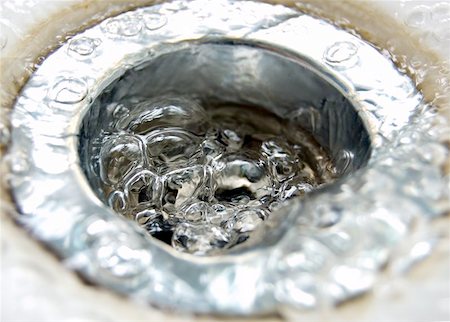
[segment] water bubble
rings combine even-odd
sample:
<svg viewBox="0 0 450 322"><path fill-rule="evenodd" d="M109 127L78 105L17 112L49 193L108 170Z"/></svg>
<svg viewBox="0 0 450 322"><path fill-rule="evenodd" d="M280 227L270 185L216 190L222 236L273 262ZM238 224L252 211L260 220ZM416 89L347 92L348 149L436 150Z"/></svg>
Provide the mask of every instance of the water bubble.
<svg viewBox="0 0 450 322"><path fill-rule="evenodd" d="M145 27L149 30L156 30L161 28L167 24L168 20L167 16L157 13L148 13L143 16L143 18Z"/></svg>
<svg viewBox="0 0 450 322"><path fill-rule="evenodd" d="M358 51L358 47L352 42L345 41L343 42L337 42L328 48L325 53L324 57L327 63L333 66L338 67L343 67L348 68L353 66L357 63L358 59L357 55Z"/></svg>
<svg viewBox="0 0 450 322"><path fill-rule="evenodd" d="M116 184L124 178L130 171L143 164L143 159L142 144L139 139L131 135L125 134L114 136L108 138L101 148L100 153L100 176L105 184Z"/></svg>
<svg viewBox="0 0 450 322"><path fill-rule="evenodd" d="M280 201L284 201L296 197L302 196L311 191L314 190L314 186L306 181L305 178L299 177L295 177L290 179L283 183L279 189L278 193L278 197Z"/></svg>
<svg viewBox="0 0 450 322"><path fill-rule="evenodd" d="M215 193L216 200L232 202L237 197L244 195L251 199L259 199L272 193L272 181L263 161L258 158L258 155L251 153L241 153L237 154L229 154L225 155L214 163L214 167L216 170L213 175L217 187Z"/></svg>
<svg viewBox="0 0 450 322"><path fill-rule="evenodd" d="M101 269L116 277L123 279L129 279L145 273L150 262L151 254L144 249L136 249L127 245L126 241L118 241L114 238L99 238L99 240L93 245L92 250L96 255L96 261Z"/></svg>
<svg viewBox="0 0 450 322"><path fill-rule="evenodd" d="M436 24L448 24L448 23L450 19L450 4L447 2L439 2L434 5L431 9L431 13L432 21Z"/></svg>
<svg viewBox="0 0 450 322"><path fill-rule="evenodd" d="M160 188L159 190L160 181L157 175L148 170L143 170L133 173L125 183L125 192L127 199L128 204L133 207L141 204L152 205L159 204L159 200Z"/></svg>
<svg viewBox="0 0 450 322"><path fill-rule="evenodd" d="M73 240L74 247L80 250L80 255L86 255L94 258L87 258L92 263L97 263L91 268L99 271L96 274L113 285L117 282L126 280L127 287L132 288L137 288L142 282L148 278L147 272L151 261L151 254L145 247L142 239L135 235L133 230L126 231L118 229L121 225L120 221L112 219L106 221L102 219L93 219L89 216L87 221L74 228L83 232L73 235L78 237Z"/></svg>
<svg viewBox="0 0 450 322"><path fill-rule="evenodd" d="M97 47L101 44L101 40L99 39L95 39L86 37L82 37L80 38L74 39L70 42L69 47L69 53L75 53L81 56L87 56L92 54Z"/></svg>
<svg viewBox="0 0 450 322"><path fill-rule="evenodd" d="M127 17L123 17L120 21L120 34L126 36L134 36L138 34L142 29L142 26L140 20L139 21L137 17L129 16L125 16Z"/></svg>
<svg viewBox="0 0 450 322"><path fill-rule="evenodd" d="M110 34L116 34L116 35L120 33L120 23L118 19L108 19L104 25L102 27L103 31Z"/></svg>
<svg viewBox="0 0 450 322"><path fill-rule="evenodd" d="M78 103L85 99L88 93L88 89L87 85L83 80L74 78L65 78L58 81L52 88L49 92L49 97L56 102L64 104L73 104Z"/></svg>
<svg viewBox="0 0 450 322"><path fill-rule="evenodd" d="M206 219L212 211L212 210L208 203L204 202L195 202L197 203L190 204L182 213L183 219L189 222L196 222L205 221Z"/></svg>
<svg viewBox="0 0 450 322"><path fill-rule="evenodd" d="M431 19L430 8L427 6L416 6L409 14L407 17L405 22L408 26L413 27L420 27L425 25L429 23L430 17Z"/></svg>
<svg viewBox="0 0 450 322"><path fill-rule="evenodd" d="M169 128L167 127L181 128L187 131L203 135L204 131L206 117L205 112L201 106L192 100L180 98L162 98L155 101L143 102L136 104L133 108L133 117L127 128L135 134L145 135L156 129Z"/></svg>
<svg viewBox="0 0 450 322"><path fill-rule="evenodd" d="M201 149L202 153L203 161L206 164L210 164L215 160L216 160L225 152L225 148L221 143L216 140L216 138L207 137L201 144Z"/></svg>
<svg viewBox="0 0 450 322"><path fill-rule="evenodd" d="M243 144L243 137L234 131L230 129L225 129L221 131L219 131L217 140L225 145L227 150L230 151L239 151Z"/></svg>
<svg viewBox="0 0 450 322"><path fill-rule="evenodd" d="M268 163L271 174L278 182L282 182L292 177L296 174L297 170L297 163L295 159L293 151L289 148L287 144L283 144L277 140L272 139L264 142L261 147L262 153L266 158Z"/></svg>
<svg viewBox="0 0 450 322"><path fill-rule="evenodd" d="M108 205L114 210L119 213L125 211L127 205L125 199L124 193L121 191L114 191L109 195L108 200Z"/></svg>
<svg viewBox="0 0 450 322"><path fill-rule="evenodd" d="M228 222L234 211L233 207L228 207L222 204L213 204L211 207L211 211L207 213L206 214L206 221L218 226L223 226Z"/></svg>
<svg viewBox="0 0 450 322"><path fill-rule="evenodd" d="M162 198L163 208L172 212L179 209L195 199L202 192L203 184L205 180L205 172L202 166L194 166L173 171L165 175L163 193Z"/></svg>
<svg viewBox="0 0 450 322"><path fill-rule="evenodd" d="M144 210L140 211L135 215L135 219L138 224L145 229L148 233L153 234L160 233L164 231L170 231L171 227L167 222L168 216L163 212L153 208L144 208Z"/></svg>
<svg viewBox="0 0 450 322"><path fill-rule="evenodd" d="M263 209L259 209L255 208L256 209L244 209L237 212L233 217L227 224L227 230L233 230L239 233L243 233L250 232L256 229L267 217L267 213Z"/></svg>
<svg viewBox="0 0 450 322"><path fill-rule="evenodd" d="M314 143L306 145L294 144L282 135L281 122L272 115L255 116L250 110L231 106L221 107L206 110L194 100L167 96L146 101L139 99L127 102L127 107L122 103L113 103L107 106L115 120L111 127L118 129L112 134L105 134L105 138L97 144L100 148L99 171L104 184L103 188L106 195L117 198L110 201L111 206L126 217L137 221L142 228L155 237L185 252L207 254L232 247L250 238L250 234L269 216L269 212L283 205L284 200L297 196L301 196L317 187L324 180L309 154L317 154L318 160L327 159L316 151L309 151ZM290 124L289 137L298 144L308 137L297 126ZM214 234L200 226L215 227ZM122 191L126 200L118 198Z"/></svg>
<svg viewBox="0 0 450 322"><path fill-rule="evenodd" d="M120 35L130 37L139 34L142 29L142 25L141 20L139 17L132 14L121 15L119 18L112 18L107 20L102 26L103 31L110 34L116 35Z"/></svg>
<svg viewBox="0 0 450 322"><path fill-rule="evenodd" d="M192 224L184 223L177 226L174 232L172 240L172 246L177 250L183 252L187 252L198 255L205 255L217 249L223 248L229 241L229 235L223 228L209 224L202 224L198 225Z"/></svg>
<svg viewBox="0 0 450 322"><path fill-rule="evenodd" d="M192 164L196 158L200 156L200 150L199 141L197 137L186 131L175 129L165 129L163 130L156 130L150 133L146 139L147 151L149 157L154 165L163 172L169 169L173 169L177 166Z"/></svg>

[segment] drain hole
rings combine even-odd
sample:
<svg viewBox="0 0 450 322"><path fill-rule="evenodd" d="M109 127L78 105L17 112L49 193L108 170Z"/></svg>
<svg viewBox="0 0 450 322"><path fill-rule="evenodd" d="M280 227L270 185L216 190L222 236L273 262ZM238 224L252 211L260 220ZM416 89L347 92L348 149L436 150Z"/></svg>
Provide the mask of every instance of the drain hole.
<svg viewBox="0 0 450 322"><path fill-rule="evenodd" d="M301 63L266 50L242 45L194 44L188 48L170 51L128 71L108 87L93 103L83 122L79 150L82 165L91 185L101 199L118 213L136 222L151 235L180 251L200 255L210 255L222 253L244 242L281 206L292 198L301 196L363 166L367 161L370 151L368 134L351 103L327 82Z"/></svg>
<svg viewBox="0 0 450 322"><path fill-rule="evenodd" d="M230 189L231 190L224 189L220 189L216 190L215 195L215 199L216 199L220 202L235 202L242 198L248 198L249 200L253 200L256 198L253 194L248 188L244 187L238 187L240 188Z"/></svg>

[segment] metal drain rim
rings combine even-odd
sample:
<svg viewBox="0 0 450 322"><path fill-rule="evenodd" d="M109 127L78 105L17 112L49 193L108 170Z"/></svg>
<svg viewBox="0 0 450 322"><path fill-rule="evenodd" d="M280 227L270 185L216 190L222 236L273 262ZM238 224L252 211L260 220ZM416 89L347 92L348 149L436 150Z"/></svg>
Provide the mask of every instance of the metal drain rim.
<svg viewBox="0 0 450 322"><path fill-rule="evenodd" d="M203 1L195 1L191 3L175 2L129 12L107 20L77 36L48 57L24 88L16 104L13 116L13 145L11 153L15 159L13 191L19 207L24 215L23 220L37 236L54 249L64 258L70 258L73 264L92 280L127 294L141 294L154 303L191 311L233 314L263 313L273 311L280 301L267 287L267 282L239 277L243 284L228 293L226 300L210 293L195 294L194 284L185 282L186 276L203 274L218 283L234 274L233 268L236 264L253 270L251 276L265 265L270 250L255 253L242 259L228 258L219 262L209 259L192 261L190 257L176 256L147 240L131 226L112 215L91 193L77 164L77 130L91 98L101 91L102 81L111 77L111 66L119 75L129 66L138 63L132 53L150 50L159 42L174 43L201 39L213 30L215 35L225 38L238 39L264 44L273 44L291 53L298 53L314 65L321 66L324 75L360 107L360 112L373 139L374 154L383 147L378 138L393 138L397 130L408 124L409 118L415 113L421 99L408 78L399 74L390 62L366 43L325 23L283 7L249 2L216 1L218 9ZM139 254L139 265L145 267L154 258L159 257L176 266L183 265L183 269L177 271L172 265L155 267L153 272L137 272L139 283L160 283L171 278L175 281L173 290L166 290L165 295L129 283L128 279L115 276L99 276L99 268L81 241L77 239L76 231L103 225L103 231L135 236L126 241L132 250L150 249ZM258 289L257 296L251 297L245 294L247 289ZM403 111L393 113L392 105L403 107ZM39 190L43 185L50 188L52 194ZM58 208L57 200L71 200ZM119 44L123 51L108 51ZM295 213L301 205L295 204L290 213ZM57 222L52 214L60 212ZM344 53L336 44L345 45ZM239 21L230 21L229 17L237 17ZM390 95L386 95L390 87L386 84L392 84ZM189 294L196 300L186 300ZM248 17L242 23L240 16ZM83 49L73 50L81 44ZM61 121L56 127L54 119ZM203 287L199 279L197 287Z"/></svg>

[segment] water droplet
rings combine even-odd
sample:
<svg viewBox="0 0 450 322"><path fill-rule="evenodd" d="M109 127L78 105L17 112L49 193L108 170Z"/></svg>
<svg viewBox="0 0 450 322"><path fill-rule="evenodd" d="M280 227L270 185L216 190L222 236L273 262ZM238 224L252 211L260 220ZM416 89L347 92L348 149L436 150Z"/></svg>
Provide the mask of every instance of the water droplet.
<svg viewBox="0 0 450 322"><path fill-rule="evenodd" d="M159 13L148 13L143 16L144 23L146 28L150 30L156 30L161 28L167 24L168 20L167 16L164 15Z"/></svg>
<svg viewBox="0 0 450 322"><path fill-rule="evenodd" d="M111 274L115 277L126 279L134 278L138 275L145 274L150 263L151 254L144 249L136 249L127 245L125 241L116 241L112 238L108 241L104 238L100 238L99 243L94 244L92 248L96 255L96 261L101 269Z"/></svg>
<svg viewBox="0 0 450 322"><path fill-rule="evenodd" d="M183 252L187 252L198 255L205 255L217 249L223 248L223 246L227 244L229 240L229 235L224 229L210 224L200 224L200 225L184 223L177 226L172 239L172 246L177 250Z"/></svg>
<svg viewBox="0 0 450 322"><path fill-rule="evenodd" d="M124 14L120 16L121 17L108 19L102 26L103 31L109 34L116 35L120 35L130 37L139 34L142 29L142 24L140 18L132 14Z"/></svg>
<svg viewBox="0 0 450 322"><path fill-rule="evenodd" d="M79 79L71 78L65 78L57 82L49 92L49 97L56 102L64 104L74 104L80 102L85 99L88 93L88 88L86 84L83 80Z"/></svg>
<svg viewBox="0 0 450 322"><path fill-rule="evenodd" d="M358 51L358 47L352 42L344 41L346 42L337 42L327 49L324 56L327 63L333 66L340 67L348 68L353 66L357 63L358 59L357 55Z"/></svg>
<svg viewBox="0 0 450 322"><path fill-rule="evenodd" d="M406 24L411 27L420 27L425 25L429 23L430 17L431 19L430 8L427 6L416 6L409 14L406 19Z"/></svg>
<svg viewBox="0 0 450 322"><path fill-rule="evenodd" d="M75 53L82 56L87 56L92 54L97 47L101 44L101 40L100 39L96 39L85 37L74 39L70 42L69 47L69 53Z"/></svg>
<svg viewBox="0 0 450 322"><path fill-rule="evenodd" d="M450 19L450 3L446 2L439 2L434 5L431 10L431 17L434 24L447 24L447 26Z"/></svg>
<svg viewBox="0 0 450 322"><path fill-rule="evenodd" d="M112 34L118 35L120 32L120 23L118 19L108 19L102 26L103 31L107 33Z"/></svg>
<svg viewBox="0 0 450 322"><path fill-rule="evenodd" d="M141 21L136 17L132 16L121 17L123 18L120 21L120 34L126 36L134 36L138 34L142 29Z"/></svg>

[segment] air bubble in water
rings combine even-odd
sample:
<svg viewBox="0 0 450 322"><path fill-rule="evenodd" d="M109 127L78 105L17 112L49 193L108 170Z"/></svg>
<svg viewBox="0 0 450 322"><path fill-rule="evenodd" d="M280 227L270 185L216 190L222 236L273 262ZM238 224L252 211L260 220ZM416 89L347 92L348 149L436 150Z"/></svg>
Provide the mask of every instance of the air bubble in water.
<svg viewBox="0 0 450 322"><path fill-rule="evenodd" d="M358 59L357 56L358 51L358 47L354 43L350 42L337 42L327 49L325 55L325 59L328 64L338 67L340 66L345 67L351 67L355 65Z"/></svg>
<svg viewBox="0 0 450 322"><path fill-rule="evenodd" d="M102 27L103 31L110 34L115 35L120 35L130 37L139 34L142 29L142 24L138 17L131 14L123 15L119 18L108 19L106 23Z"/></svg>
<svg viewBox="0 0 450 322"><path fill-rule="evenodd" d="M159 178L155 174L148 170L142 170L132 175L126 182L125 187L125 191L127 198L128 204L133 207L142 204L151 205L158 204L159 190Z"/></svg>
<svg viewBox="0 0 450 322"><path fill-rule="evenodd" d="M148 13L143 16L145 27L149 30L156 30L161 28L166 25L168 20L166 16L162 14L156 13Z"/></svg>
<svg viewBox="0 0 450 322"><path fill-rule="evenodd" d="M206 117L204 109L194 101L181 98L175 98L166 97L153 101L147 101L141 102L133 106L133 114L126 128L136 134L145 135L156 129L177 128L187 131L199 134L203 134L205 129Z"/></svg>
<svg viewBox="0 0 450 322"><path fill-rule="evenodd" d="M203 167L199 166L192 166L194 167L184 168L170 172L165 177L162 199L163 208L169 211L176 211L199 196L203 189L204 177L205 175Z"/></svg>
<svg viewBox="0 0 450 322"><path fill-rule="evenodd" d="M70 42L69 47L69 53L71 53L72 52L82 56L87 56L93 53L96 48L100 45L101 41L100 39L95 39L86 37L82 37L82 38L75 39Z"/></svg>
<svg viewBox="0 0 450 322"><path fill-rule="evenodd" d="M199 155L200 150L198 138L186 131L175 129L166 129L164 130L158 130L151 132L147 138L146 138L147 152L150 159L155 166L162 170L169 169L173 169L178 166L189 164L194 160L196 155Z"/></svg>
<svg viewBox="0 0 450 322"><path fill-rule="evenodd" d="M259 114L246 107L220 106L205 110L198 102L185 98L163 97L157 99L124 104L114 103L112 112L115 120L110 133L105 133L100 150L100 174L105 194L109 196L109 203L114 210L135 221L150 234L171 245L177 250L199 255L215 254L220 250L228 249L247 240L251 235L269 216L272 210L280 208L286 200L306 194L331 178L333 174L324 175L324 164L328 158L319 150L309 151L316 143L307 141L310 136L302 134L301 129L288 122L284 129L277 117L266 112ZM321 162L320 166L313 162Z"/></svg>
<svg viewBox="0 0 450 322"><path fill-rule="evenodd" d="M254 208L250 209L244 209L237 212L227 224L227 229L236 231L238 233L243 233L250 232L256 229L259 224L267 218L267 213L263 209Z"/></svg>
<svg viewBox="0 0 450 322"><path fill-rule="evenodd" d="M119 191L114 191L109 195L108 200L108 205L117 212L124 212L126 208L127 204L125 200L125 197L123 192Z"/></svg>
<svg viewBox="0 0 450 322"><path fill-rule="evenodd" d="M105 184L115 184L124 178L125 175L138 166L143 164L143 156L141 142L135 137L131 135L122 133L124 134L111 136L107 138L102 147L100 153L100 176Z"/></svg>
<svg viewBox="0 0 450 322"><path fill-rule="evenodd" d="M50 91L49 94L50 98L59 103L66 104L74 104L82 101L86 97L88 92L88 88L85 82L79 79L71 78L65 78L67 79L62 79L57 82Z"/></svg>
<svg viewBox="0 0 450 322"><path fill-rule="evenodd" d="M220 227L208 224L194 224L182 223L175 229L172 241L172 246L176 249L183 252L188 252L199 255L207 254L214 250L223 248L229 241L229 237L226 231Z"/></svg>

